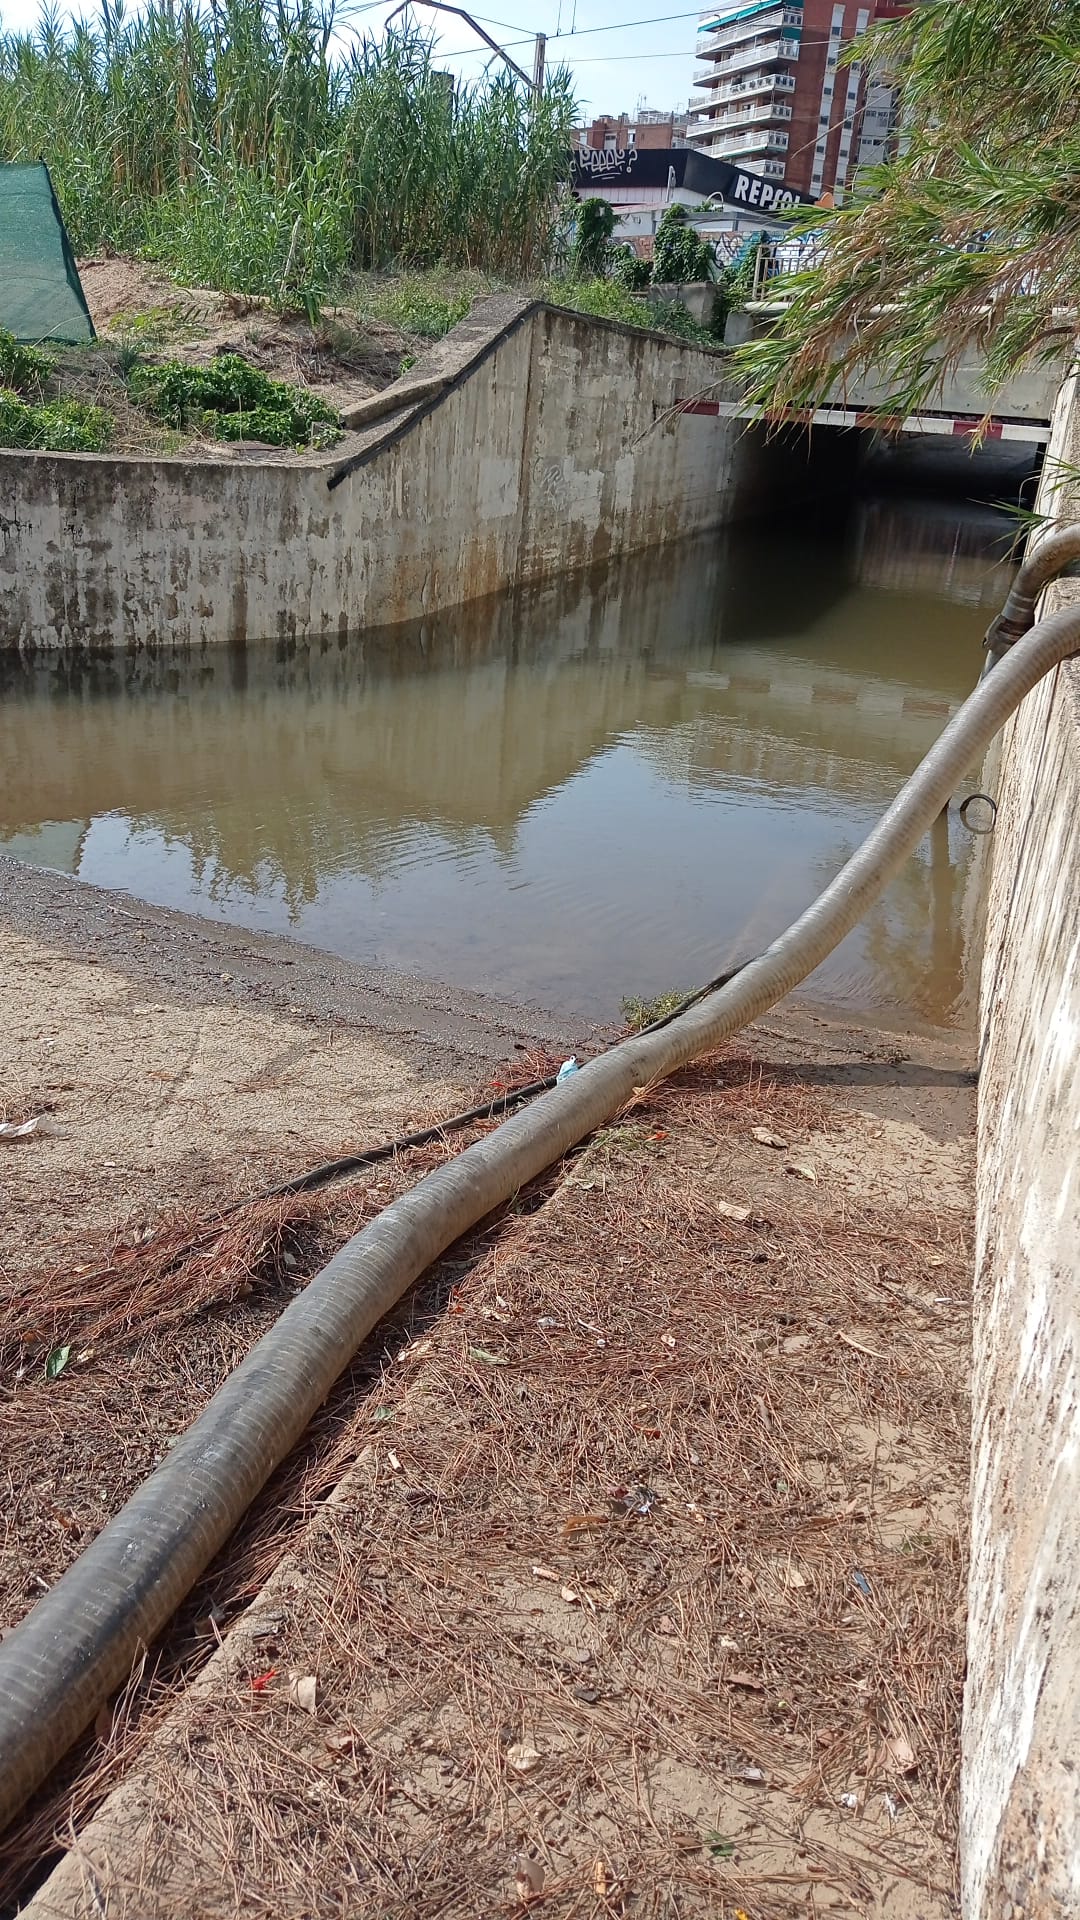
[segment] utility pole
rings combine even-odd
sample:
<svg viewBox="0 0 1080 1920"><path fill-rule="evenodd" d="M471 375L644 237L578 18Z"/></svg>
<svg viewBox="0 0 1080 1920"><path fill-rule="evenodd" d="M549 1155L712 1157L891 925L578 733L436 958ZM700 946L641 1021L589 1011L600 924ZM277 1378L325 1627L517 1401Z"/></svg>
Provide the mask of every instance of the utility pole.
<svg viewBox="0 0 1080 1920"><path fill-rule="evenodd" d="M532 92L539 94L543 90L546 45L546 36L537 33L534 60L534 71L531 77L515 62L468 12L443 0L420 0L420 3L442 12L454 15L464 20L507 66ZM386 25L413 4L413 0L403 0L401 4L387 18Z"/></svg>

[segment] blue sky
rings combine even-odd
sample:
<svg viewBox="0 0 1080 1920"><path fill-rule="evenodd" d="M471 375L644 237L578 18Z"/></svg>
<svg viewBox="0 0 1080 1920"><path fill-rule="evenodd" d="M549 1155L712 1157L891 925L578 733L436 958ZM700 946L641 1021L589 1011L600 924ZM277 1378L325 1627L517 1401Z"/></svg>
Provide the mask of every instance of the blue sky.
<svg viewBox="0 0 1080 1920"><path fill-rule="evenodd" d="M697 13L681 0L627 0L624 6L613 0L478 0L470 10L483 19L486 29L527 71L532 69L532 34L548 32L548 63L565 62L573 72L578 99L590 117L597 112L634 112L639 105L664 111L686 105L691 86ZM471 77L481 73L489 52L463 22L415 5L416 20L431 21L437 29L439 51L457 74ZM339 16L344 27L377 31L396 3L362 6L355 0L342 0ZM38 15L38 0L0 0L0 22L6 30L27 28Z"/></svg>

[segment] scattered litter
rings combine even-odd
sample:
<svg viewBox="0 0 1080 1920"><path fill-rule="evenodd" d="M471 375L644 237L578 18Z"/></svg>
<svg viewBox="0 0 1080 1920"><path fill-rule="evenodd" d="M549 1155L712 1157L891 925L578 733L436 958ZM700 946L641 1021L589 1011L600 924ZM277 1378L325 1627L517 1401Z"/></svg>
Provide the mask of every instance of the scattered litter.
<svg viewBox="0 0 1080 1920"><path fill-rule="evenodd" d="M900 1803L888 1792L882 1794L881 1799L890 1821L894 1821L899 1817L901 1810Z"/></svg>
<svg viewBox="0 0 1080 1920"><path fill-rule="evenodd" d="M852 1579L859 1591L867 1598L871 1597L872 1591L870 1582L862 1571L856 1568L852 1570Z"/></svg>
<svg viewBox="0 0 1080 1920"><path fill-rule="evenodd" d="M800 1353L811 1345L811 1337L807 1334L796 1334L783 1339L781 1351L788 1355Z"/></svg>
<svg viewBox="0 0 1080 1920"><path fill-rule="evenodd" d="M406 1343L395 1357L397 1362L401 1362L411 1358L424 1356L431 1351L433 1343L432 1338L428 1337Z"/></svg>
<svg viewBox="0 0 1080 1920"><path fill-rule="evenodd" d="M355 1751L357 1735L354 1729L345 1729L327 1736L325 1744L328 1750L332 1753L340 1755Z"/></svg>
<svg viewBox="0 0 1080 1920"><path fill-rule="evenodd" d="M789 1174L814 1184L817 1184L817 1174L813 1166L808 1163L791 1162L786 1165L785 1171Z"/></svg>
<svg viewBox="0 0 1080 1920"><path fill-rule="evenodd" d="M564 1584L560 1589L560 1597L569 1605L579 1604L579 1595L575 1590Z"/></svg>
<svg viewBox="0 0 1080 1920"><path fill-rule="evenodd" d="M859 1798L856 1792L845 1792L839 1796L839 1805L848 1810L857 1811L859 1807Z"/></svg>
<svg viewBox="0 0 1080 1920"><path fill-rule="evenodd" d="M760 1768L753 1766L746 1766L734 1771L733 1778L742 1783L756 1785L767 1785L767 1776Z"/></svg>
<svg viewBox="0 0 1080 1920"><path fill-rule="evenodd" d="M278 1669L271 1669L252 1677L250 1684L252 1692L265 1692L278 1675Z"/></svg>
<svg viewBox="0 0 1080 1920"><path fill-rule="evenodd" d="M524 1904L539 1896L543 1890L545 1878L545 1869L542 1863L522 1852L517 1855L515 1888L518 1900Z"/></svg>
<svg viewBox="0 0 1080 1920"><path fill-rule="evenodd" d="M885 1736L878 1751L878 1763L902 1774L912 1771L916 1764L916 1754L910 1742L904 1734L899 1733Z"/></svg>
<svg viewBox="0 0 1080 1920"><path fill-rule="evenodd" d="M537 1325L540 1330L563 1330L563 1323L554 1316L547 1315L539 1318Z"/></svg>
<svg viewBox="0 0 1080 1920"><path fill-rule="evenodd" d="M671 1333L665 1333L660 1336L663 1344L670 1349L674 1349L676 1344L676 1339Z"/></svg>
<svg viewBox="0 0 1080 1920"><path fill-rule="evenodd" d="M530 1773L538 1767L543 1757L540 1751L527 1741L513 1743L507 1750L506 1756L507 1764L515 1771L522 1774Z"/></svg>
<svg viewBox="0 0 1080 1920"><path fill-rule="evenodd" d="M762 1126L758 1126L751 1130L752 1137L761 1144L777 1150L782 1150L787 1147L788 1143L783 1137Z"/></svg>
<svg viewBox="0 0 1080 1920"><path fill-rule="evenodd" d="M715 1830L706 1834L705 1843L713 1857L719 1859L731 1859L735 1852L735 1842L730 1838L722 1835Z"/></svg>
<svg viewBox="0 0 1080 1920"><path fill-rule="evenodd" d="M498 1354L482 1347L470 1346L468 1350L470 1358L481 1361L488 1365L501 1367L510 1364L507 1356Z"/></svg>
<svg viewBox="0 0 1080 1920"><path fill-rule="evenodd" d="M579 1070L576 1057L571 1057L564 1061L558 1070L556 1078L556 1084L562 1083Z"/></svg>
<svg viewBox="0 0 1080 1920"><path fill-rule="evenodd" d="M384 1422L392 1420L395 1416L395 1408L386 1406L376 1409L374 1417L377 1422Z"/></svg>
<svg viewBox="0 0 1080 1920"><path fill-rule="evenodd" d="M655 1497L653 1490L641 1483L633 1483L629 1485L612 1487L608 1491L608 1497L616 1512L626 1515L636 1514L644 1516L651 1512Z"/></svg>
<svg viewBox="0 0 1080 1920"><path fill-rule="evenodd" d="M401 1470L401 1463L399 1457L395 1451L391 1449L387 1451L386 1458L389 1465L393 1471L397 1472Z"/></svg>
<svg viewBox="0 0 1080 1920"><path fill-rule="evenodd" d="M71 1353L71 1345L63 1345L52 1350L48 1356L45 1369L46 1378L51 1381L56 1379L65 1369L69 1361Z"/></svg>
<svg viewBox="0 0 1080 1920"><path fill-rule="evenodd" d="M715 1200L713 1204L714 1210L724 1218L729 1219L738 1224L747 1224L753 1216L751 1208L726 1202L721 1200Z"/></svg>
<svg viewBox="0 0 1080 1920"><path fill-rule="evenodd" d="M784 1569L783 1578L783 1584L789 1589L804 1589L808 1584L807 1576L798 1569L789 1565Z"/></svg>
<svg viewBox="0 0 1080 1920"><path fill-rule="evenodd" d="M721 1649L727 1651L739 1651L740 1644L737 1640L725 1635L720 1635L719 1645Z"/></svg>
<svg viewBox="0 0 1080 1920"><path fill-rule="evenodd" d="M0 1124L0 1140L16 1141L36 1136L66 1137L66 1129L58 1127L45 1115L38 1115L21 1123L4 1122Z"/></svg>
<svg viewBox="0 0 1080 1920"><path fill-rule="evenodd" d="M593 1891L598 1898L605 1899L612 1889L614 1882L604 1855L598 1855L594 1863L592 1879Z"/></svg>
<svg viewBox="0 0 1080 1920"><path fill-rule="evenodd" d="M315 1675L298 1676L293 1674L289 1679L288 1689L289 1697L304 1711L310 1714L315 1714L317 1709L317 1684Z"/></svg>
<svg viewBox="0 0 1080 1920"><path fill-rule="evenodd" d="M556 1583L560 1581L561 1576L554 1570L542 1565L534 1565L532 1568L533 1575L544 1580Z"/></svg>

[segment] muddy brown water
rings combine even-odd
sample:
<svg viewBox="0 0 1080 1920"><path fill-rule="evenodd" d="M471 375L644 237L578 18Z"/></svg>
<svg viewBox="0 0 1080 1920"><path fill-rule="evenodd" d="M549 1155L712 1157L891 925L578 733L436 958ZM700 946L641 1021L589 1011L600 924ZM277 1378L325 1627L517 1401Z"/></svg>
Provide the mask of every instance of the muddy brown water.
<svg viewBox="0 0 1080 1920"><path fill-rule="evenodd" d="M0 660L0 847L22 858L146 900L297 938L345 956L562 1010L615 1018L624 998L687 988L764 946L821 890L880 814L978 677L982 631L1006 591L1005 520L990 508L889 498L865 500L838 526L737 528L585 578L350 641L88 660ZM979 915L979 848L952 808L868 917L805 988L812 999L893 1019L961 1025L971 1014Z"/></svg>

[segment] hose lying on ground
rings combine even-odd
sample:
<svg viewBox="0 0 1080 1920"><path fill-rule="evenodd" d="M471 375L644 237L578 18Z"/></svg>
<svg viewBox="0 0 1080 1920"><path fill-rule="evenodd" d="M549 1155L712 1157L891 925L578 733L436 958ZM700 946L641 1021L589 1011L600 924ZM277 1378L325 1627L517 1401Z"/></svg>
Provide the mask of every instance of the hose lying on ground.
<svg viewBox="0 0 1080 1920"><path fill-rule="evenodd" d="M413 1132L316 1166L278 1185L235 1203L225 1210L226 1216L255 1201L282 1198L317 1189L336 1180L442 1137L447 1133L515 1109L556 1086L559 1077L555 1074L500 1093L473 1107ZM671 1010L639 1029L642 1034L659 1031L709 994L729 982L748 962L717 976L689 995Z"/></svg>
<svg viewBox="0 0 1080 1920"><path fill-rule="evenodd" d="M656 1082L731 1036L799 986L857 923L945 806L963 773L1046 672L1080 650L1080 610L1054 614L1016 642L960 709L862 846L800 918L732 980L654 1030L634 1036L601 1055L396 1199L334 1256L249 1353L164 1461L0 1647L0 1828L9 1821L128 1675L138 1651L153 1641L290 1449L372 1328L449 1245L620 1110L637 1088Z"/></svg>

